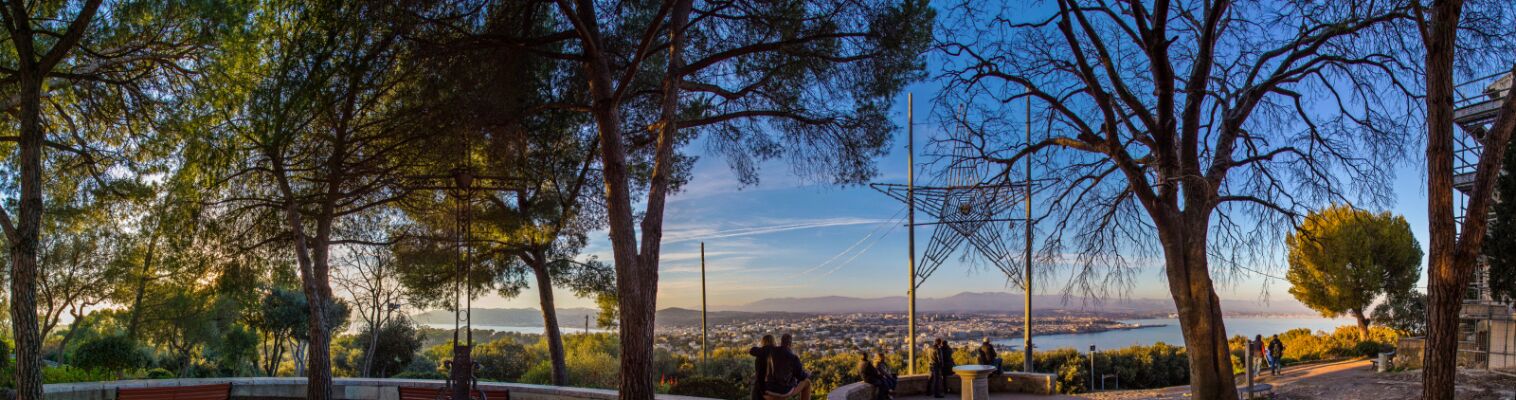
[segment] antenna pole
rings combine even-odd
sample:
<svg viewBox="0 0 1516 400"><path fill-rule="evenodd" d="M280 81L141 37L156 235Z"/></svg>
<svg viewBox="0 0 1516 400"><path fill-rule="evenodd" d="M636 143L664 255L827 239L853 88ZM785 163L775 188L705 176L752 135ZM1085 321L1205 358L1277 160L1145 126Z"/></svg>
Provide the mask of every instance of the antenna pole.
<svg viewBox="0 0 1516 400"><path fill-rule="evenodd" d="M701 310L701 360L703 366L706 362L708 357L708 337L707 314L706 276L705 247L703 241L700 245L701 267L701 299L702 303Z"/></svg>
<svg viewBox="0 0 1516 400"><path fill-rule="evenodd" d="M908 137L908 173L907 194L908 216L908 288L907 292L908 302L908 374L915 374L915 353L917 349L916 302L916 294L915 235L916 226L915 221L914 172L914 143L913 94L908 94L908 123L907 127Z"/></svg>
<svg viewBox="0 0 1516 400"><path fill-rule="evenodd" d="M1025 158L1026 164L1025 209L1026 210L1024 259L1025 273L1024 281L1025 287L1023 343L1024 359L1023 372L1033 372L1032 314L1033 300L1033 289L1032 246L1033 237L1032 200L1032 167L1030 154ZM1026 144L1031 147L1031 97L1027 97L1026 110Z"/></svg>

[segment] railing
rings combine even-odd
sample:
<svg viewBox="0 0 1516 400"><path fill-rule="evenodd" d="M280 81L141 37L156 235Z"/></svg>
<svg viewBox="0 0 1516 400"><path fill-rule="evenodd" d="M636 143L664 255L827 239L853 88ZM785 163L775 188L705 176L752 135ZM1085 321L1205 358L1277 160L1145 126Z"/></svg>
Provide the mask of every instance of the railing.
<svg viewBox="0 0 1516 400"><path fill-rule="evenodd" d="M1461 109L1487 102L1503 99L1511 90L1511 81L1505 77L1509 72L1504 71L1479 77L1457 84L1454 88L1454 109ZM1503 85L1499 84L1502 79L1506 79Z"/></svg>

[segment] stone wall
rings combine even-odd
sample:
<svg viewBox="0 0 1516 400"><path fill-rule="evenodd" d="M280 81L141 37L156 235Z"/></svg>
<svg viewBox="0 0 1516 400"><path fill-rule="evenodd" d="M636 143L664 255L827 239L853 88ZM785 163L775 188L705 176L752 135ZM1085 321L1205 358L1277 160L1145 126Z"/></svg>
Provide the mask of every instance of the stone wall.
<svg viewBox="0 0 1516 400"><path fill-rule="evenodd" d="M1052 374L1012 372L1007 372L999 376L989 378L989 388L991 393L1011 393L1056 394L1056 376ZM870 385L858 382L836 388L828 394L828 400L869 400L873 398L874 388ZM921 394L928 394L929 375L901 376L895 392L897 396ZM959 393L961 378L951 375L947 380L949 392L955 394Z"/></svg>
<svg viewBox="0 0 1516 400"><path fill-rule="evenodd" d="M50 400L115 400L117 388L135 388L197 385L231 383L231 398L235 400L269 400L304 399L306 391L306 378L224 378L137 380L52 384L44 386L45 397ZM413 387L441 389L445 382L436 380L347 378L336 378L334 382L334 398L349 400L398 400L399 387ZM510 390L512 400L617 399L617 392L609 390L509 383L481 382L479 388L485 390ZM704 398L683 396L659 395L657 399L670 400L700 400Z"/></svg>
<svg viewBox="0 0 1516 400"><path fill-rule="evenodd" d="M1407 338L1401 338L1397 344L1393 361L1393 365L1397 368L1410 369L1420 369L1422 365L1425 342L1424 337L1409 337Z"/></svg>

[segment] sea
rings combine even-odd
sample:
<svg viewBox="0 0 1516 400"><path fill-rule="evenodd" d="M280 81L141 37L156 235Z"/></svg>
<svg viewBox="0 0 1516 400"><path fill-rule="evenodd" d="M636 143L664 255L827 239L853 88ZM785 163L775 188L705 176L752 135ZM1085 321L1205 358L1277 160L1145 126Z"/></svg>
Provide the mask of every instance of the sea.
<svg viewBox="0 0 1516 400"><path fill-rule="evenodd" d="M1140 326L1139 328L1096 332L1034 336L1033 341L1039 351L1063 348L1072 348L1084 351L1093 345L1100 349L1115 349L1138 345L1152 345L1160 342L1177 346L1184 346L1183 339L1177 318L1143 319L1120 320L1125 323ZM1352 318L1292 317L1275 316L1271 317L1227 317L1225 321L1228 336L1244 335L1250 337L1257 335L1268 336L1299 328L1330 332L1341 326L1356 324ZM534 334L543 334L544 327L535 326L473 325L475 329ZM1018 337L993 340L1002 349L1019 349L1023 340ZM562 326L562 332L566 334L582 333L586 330L582 327ZM439 329L451 330L454 326L449 323L427 323L422 325ZM615 333L611 330L591 328L590 333Z"/></svg>
<svg viewBox="0 0 1516 400"><path fill-rule="evenodd" d="M1084 333L1033 336L1033 343L1039 351L1063 348L1071 348L1087 351L1092 344L1099 349L1114 349L1140 345L1152 345L1160 342L1181 347L1184 343L1177 318L1160 319L1146 319L1120 320L1125 323L1142 326L1141 328ZM1224 319L1228 337L1242 335L1249 337L1259 335L1268 336L1299 328L1330 332L1341 326L1356 324L1352 318L1333 319L1318 317L1228 317ZM1022 337L993 340L996 344L1005 348L1021 348Z"/></svg>
<svg viewBox="0 0 1516 400"><path fill-rule="evenodd" d="M542 326L515 326L493 325L483 325L475 324L472 329L479 330L487 330L501 332L507 332L531 334L543 334L545 328ZM587 330L582 326L577 327L569 326L560 326L560 331L565 334L583 333ZM455 326L451 323L422 323L423 326L451 331ZM591 328L589 331L595 333L610 333L615 331L595 328Z"/></svg>

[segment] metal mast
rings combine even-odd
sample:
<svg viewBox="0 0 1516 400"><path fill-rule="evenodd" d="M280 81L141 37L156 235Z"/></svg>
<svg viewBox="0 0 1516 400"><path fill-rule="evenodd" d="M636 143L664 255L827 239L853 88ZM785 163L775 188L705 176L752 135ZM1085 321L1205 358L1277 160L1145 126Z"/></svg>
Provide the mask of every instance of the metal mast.
<svg viewBox="0 0 1516 400"><path fill-rule="evenodd" d="M1025 274L1024 280L1025 286L1023 346L1024 356L1023 372L1033 372L1032 314L1032 290L1033 286L1032 267L1032 242L1033 238L1032 193L1031 187L1032 177L1032 169L1030 153L1026 157L1026 174L1027 184L1025 196L1025 208L1026 212L1024 260ZM1027 146L1031 146L1031 97L1027 97L1026 116L1026 140Z"/></svg>
<svg viewBox="0 0 1516 400"><path fill-rule="evenodd" d="M907 293L908 301L908 374L915 374L915 353L917 348L916 321L916 298L915 294L917 273L915 262L916 253L915 246L915 228L914 163L914 148L913 95L908 93L908 171L907 194L908 218L908 250L910 254L908 258L908 289Z"/></svg>
<svg viewBox="0 0 1516 400"><path fill-rule="evenodd" d="M700 245L701 269L701 298L702 302L701 315L701 360L703 366L707 360L708 352L707 300L706 293L706 276L705 247L702 241Z"/></svg>

